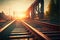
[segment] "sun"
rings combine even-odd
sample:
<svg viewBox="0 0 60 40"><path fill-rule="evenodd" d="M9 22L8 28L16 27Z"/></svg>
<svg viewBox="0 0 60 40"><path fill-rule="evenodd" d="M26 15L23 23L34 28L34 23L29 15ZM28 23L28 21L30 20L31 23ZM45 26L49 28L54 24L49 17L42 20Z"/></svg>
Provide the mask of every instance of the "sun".
<svg viewBox="0 0 60 40"><path fill-rule="evenodd" d="M15 15L15 19L17 19L17 20L26 18L26 13L16 13Z"/></svg>

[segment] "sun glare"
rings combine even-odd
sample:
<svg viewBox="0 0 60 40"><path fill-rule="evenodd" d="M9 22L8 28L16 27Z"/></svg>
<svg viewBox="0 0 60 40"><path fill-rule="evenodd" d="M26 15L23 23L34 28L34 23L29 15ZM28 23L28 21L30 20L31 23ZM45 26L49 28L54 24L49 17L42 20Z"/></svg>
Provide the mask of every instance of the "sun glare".
<svg viewBox="0 0 60 40"><path fill-rule="evenodd" d="M15 17L17 20L26 18L26 13L17 13L19 14L15 14Z"/></svg>

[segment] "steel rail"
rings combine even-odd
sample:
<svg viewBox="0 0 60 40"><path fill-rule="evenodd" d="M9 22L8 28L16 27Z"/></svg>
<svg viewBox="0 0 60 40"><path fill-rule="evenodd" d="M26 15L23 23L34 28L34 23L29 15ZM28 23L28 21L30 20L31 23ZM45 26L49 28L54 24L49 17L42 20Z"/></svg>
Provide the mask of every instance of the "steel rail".
<svg viewBox="0 0 60 40"><path fill-rule="evenodd" d="M59 31L60 31L60 28L59 30L60 26L60 25L52 24L47 22L43 22L35 20L33 21L40 25L46 27Z"/></svg>
<svg viewBox="0 0 60 40"><path fill-rule="evenodd" d="M39 31L35 28L23 21L22 20L22 24L26 26L24 27L28 27L26 28L31 30L36 34L40 36L38 37L41 37L45 39L46 40L52 40L50 38L45 35L41 32Z"/></svg>
<svg viewBox="0 0 60 40"><path fill-rule="evenodd" d="M16 20L14 20L12 21L6 25L2 28L1 27L0 32L2 32L4 30L8 27L10 26L8 25L10 25Z"/></svg>

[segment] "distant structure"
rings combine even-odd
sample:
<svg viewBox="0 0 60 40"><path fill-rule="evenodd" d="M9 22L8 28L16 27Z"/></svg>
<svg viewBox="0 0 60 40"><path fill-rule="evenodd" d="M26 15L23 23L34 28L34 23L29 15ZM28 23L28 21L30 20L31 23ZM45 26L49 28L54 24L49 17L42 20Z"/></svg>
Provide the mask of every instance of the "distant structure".
<svg viewBox="0 0 60 40"><path fill-rule="evenodd" d="M31 19L40 19L38 20L43 19L44 19L44 0L35 0L35 2L29 7L27 11L28 13L26 14L29 14Z"/></svg>
<svg viewBox="0 0 60 40"><path fill-rule="evenodd" d="M0 13L0 19L6 20L6 16L3 11L1 12Z"/></svg>
<svg viewBox="0 0 60 40"><path fill-rule="evenodd" d="M50 16L49 14L50 18L50 22L54 24L58 24L59 26L60 22L60 0L51 0L50 3Z"/></svg>

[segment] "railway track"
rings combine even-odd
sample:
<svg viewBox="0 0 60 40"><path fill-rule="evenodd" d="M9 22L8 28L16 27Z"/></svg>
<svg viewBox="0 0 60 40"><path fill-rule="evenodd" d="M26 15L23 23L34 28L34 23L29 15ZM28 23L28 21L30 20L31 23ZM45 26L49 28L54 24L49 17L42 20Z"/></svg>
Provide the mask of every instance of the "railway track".
<svg viewBox="0 0 60 40"><path fill-rule="evenodd" d="M50 40L50 38L46 36L46 35L39 31L35 28L23 21L17 21L15 20L11 22L4 27L3 30L1 28L0 33L0 40ZM7 27L7 25L8 25L8 26ZM2 31L1 32L1 30L2 30Z"/></svg>
<svg viewBox="0 0 60 40"><path fill-rule="evenodd" d="M35 20L27 20L26 22L38 30L49 37L51 40L60 40L60 26L48 23L44 22L42 22ZM29 22L28 23L28 21L29 21ZM33 24L34 25L32 25L32 24Z"/></svg>

